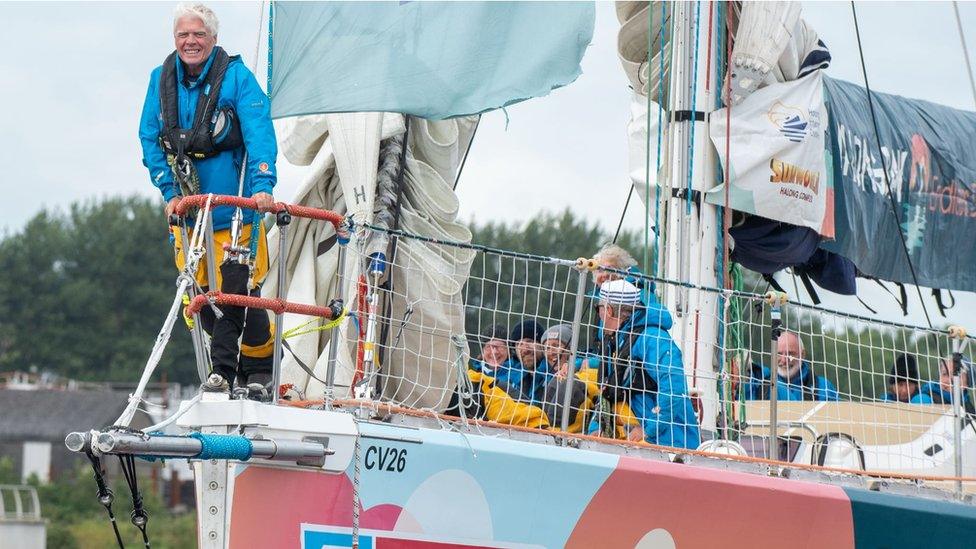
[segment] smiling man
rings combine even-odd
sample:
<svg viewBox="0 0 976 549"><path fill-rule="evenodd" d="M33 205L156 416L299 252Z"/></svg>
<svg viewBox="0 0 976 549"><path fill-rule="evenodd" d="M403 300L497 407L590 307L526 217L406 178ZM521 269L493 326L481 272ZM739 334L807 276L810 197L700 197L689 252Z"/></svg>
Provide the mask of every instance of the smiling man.
<svg viewBox="0 0 976 549"><path fill-rule="evenodd" d="M175 10L173 32L175 50L151 74L139 130L144 164L166 203L164 210L168 218L174 211L181 195L208 193L254 197L260 211L267 212L273 207L272 191L276 181L275 163L277 148L268 99L239 56L229 56L217 43L219 21L211 9L201 4L180 4ZM203 388L222 391L235 382L266 384L271 378L273 330L265 310L224 307L219 321L207 306L201 313L203 327L212 334L211 357L214 371ZM206 290L215 285L226 293L257 294L268 269L267 245L259 216L246 212L235 221L231 207L221 207L214 210L215 249L211 251L219 268L215 281L208 280L207 269L202 265L196 274L197 283ZM177 267L182 268L184 257L179 231L174 231ZM237 233L238 254L224 253L224 247L233 241L232 231ZM252 230L257 244L251 247Z"/></svg>
<svg viewBox="0 0 976 549"><path fill-rule="evenodd" d="M813 367L806 357L803 343L798 334L785 330L777 340L777 398L781 401L839 401L839 394L833 384L824 376L815 375ZM750 377L745 386L747 400L768 400L771 387L769 368L758 364L753 364L750 371Z"/></svg>

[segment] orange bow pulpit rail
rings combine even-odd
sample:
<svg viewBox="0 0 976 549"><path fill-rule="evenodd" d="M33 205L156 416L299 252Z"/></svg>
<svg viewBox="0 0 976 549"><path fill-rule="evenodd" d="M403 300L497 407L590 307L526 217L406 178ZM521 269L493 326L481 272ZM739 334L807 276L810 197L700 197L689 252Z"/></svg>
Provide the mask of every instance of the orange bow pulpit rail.
<svg viewBox="0 0 976 549"><path fill-rule="evenodd" d="M182 198L176 208L175 213L180 216L185 215L188 210L193 207L202 208L210 198L211 207L224 206L234 206L242 208L256 210L257 206L255 199L229 195L190 195ZM270 211L276 213L284 211L296 217L320 220L329 222L337 228L343 222L343 216L334 211L284 203L285 202L275 202Z"/></svg>
<svg viewBox="0 0 976 549"><path fill-rule="evenodd" d="M266 309L278 314L289 313L333 319L335 314L331 308L319 306L287 302L283 300L263 298L236 294L230 294L217 291L213 291L203 295L197 295L186 308L186 312L189 316L196 315L209 301L219 306L226 305L250 308Z"/></svg>

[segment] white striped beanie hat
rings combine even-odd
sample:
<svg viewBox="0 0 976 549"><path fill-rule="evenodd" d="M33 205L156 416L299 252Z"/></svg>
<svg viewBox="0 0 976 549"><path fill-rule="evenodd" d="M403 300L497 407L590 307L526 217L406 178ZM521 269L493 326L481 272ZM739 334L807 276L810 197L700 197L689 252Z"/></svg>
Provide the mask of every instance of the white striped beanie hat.
<svg viewBox="0 0 976 549"><path fill-rule="evenodd" d="M600 304L623 305L636 306L640 304L640 291L634 284L622 279L606 281L600 287L599 294Z"/></svg>

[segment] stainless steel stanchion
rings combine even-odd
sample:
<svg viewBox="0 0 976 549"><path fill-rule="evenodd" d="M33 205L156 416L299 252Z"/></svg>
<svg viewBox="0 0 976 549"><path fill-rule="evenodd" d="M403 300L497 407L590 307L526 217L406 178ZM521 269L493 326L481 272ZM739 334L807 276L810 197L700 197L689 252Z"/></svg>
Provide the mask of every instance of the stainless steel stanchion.
<svg viewBox="0 0 976 549"><path fill-rule="evenodd" d="M276 299L283 300L285 293L287 263L285 260L288 241L288 227L291 221L291 216L285 209L276 213L276 225L279 231L279 244L278 249L279 253L276 294ZM277 404L279 400L279 390L281 378L282 343L283 321L283 312L275 312L275 327L273 357L272 394L272 404Z"/></svg>
<svg viewBox="0 0 976 549"><path fill-rule="evenodd" d="M586 279L587 268L593 261L581 257L577 262L576 268L578 275L578 281L575 301L570 345L571 355L567 373L565 390L563 396L560 424L560 430L567 433L572 412L571 407L572 385L574 381L574 376L578 347L582 311Z"/></svg>
<svg viewBox="0 0 976 549"><path fill-rule="evenodd" d="M776 292L769 292L766 297L767 303L771 304L770 313L771 342L770 363L770 386L769 409L769 425L768 458L772 460L779 460L778 439L778 376L777 372L778 356L777 342L782 331L782 323L781 308L787 301L786 293Z"/></svg>
<svg viewBox="0 0 976 549"><path fill-rule="evenodd" d="M952 384L953 438L954 444L954 471L956 479L955 483L956 495L961 499L963 495L963 486L961 478L963 474L962 430L967 419L964 414L963 407L963 397L961 379L963 352L966 341L966 330L960 327L954 326L949 328L949 334L952 341L952 363L947 365L950 369Z"/></svg>
<svg viewBox="0 0 976 549"><path fill-rule="evenodd" d="M343 294L344 288L345 256L351 236L351 226L347 220L336 229L337 242L339 246L338 255L336 294L338 296L334 301L340 308L344 308L344 298ZM334 390L335 377L338 366L337 362L340 326L335 326L330 334L327 369L325 378L324 401L326 408L330 407L335 397Z"/></svg>

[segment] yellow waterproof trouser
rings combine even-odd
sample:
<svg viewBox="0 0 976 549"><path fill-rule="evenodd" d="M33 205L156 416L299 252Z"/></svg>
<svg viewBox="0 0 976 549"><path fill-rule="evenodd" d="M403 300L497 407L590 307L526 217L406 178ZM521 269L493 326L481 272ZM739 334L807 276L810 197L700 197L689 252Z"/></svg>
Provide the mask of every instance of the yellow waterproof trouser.
<svg viewBox="0 0 976 549"><path fill-rule="evenodd" d="M214 260L217 270L216 274L217 280L215 285L209 284L207 266L208 259L205 254L201 259L195 275L198 284L203 287L210 287L210 289L220 289L221 277L219 267L224 259L224 245L229 245L231 240L230 229L224 229L214 232L215 253ZM260 226L259 237L252 276L254 285L261 284L267 275L269 265L269 261L265 230L263 222ZM176 228L170 227L175 239L174 250L177 269L182 270L185 263L184 249L180 233ZM238 246L249 247L252 225L244 225Z"/></svg>
<svg viewBox="0 0 976 549"><path fill-rule="evenodd" d="M214 231L216 277L218 282L211 287L208 280L207 257L203 256L195 274L195 279L202 288L219 289L222 279L219 267L224 259L224 244L229 245L231 241L230 229ZM263 358L272 356L273 349L275 324L271 323L267 334L261 333L252 333L246 327L243 340L241 344L241 353L248 357ZM258 285L266 278L269 266L269 258L267 246L266 232L263 223L260 226L259 237L253 269L252 278L253 284ZM184 248L180 232L171 226L175 241L174 245L175 263L178 270L182 270L185 264ZM249 247L252 225L244 225L238 246ZM257 310L248 315L259 314Z"/></svg>

